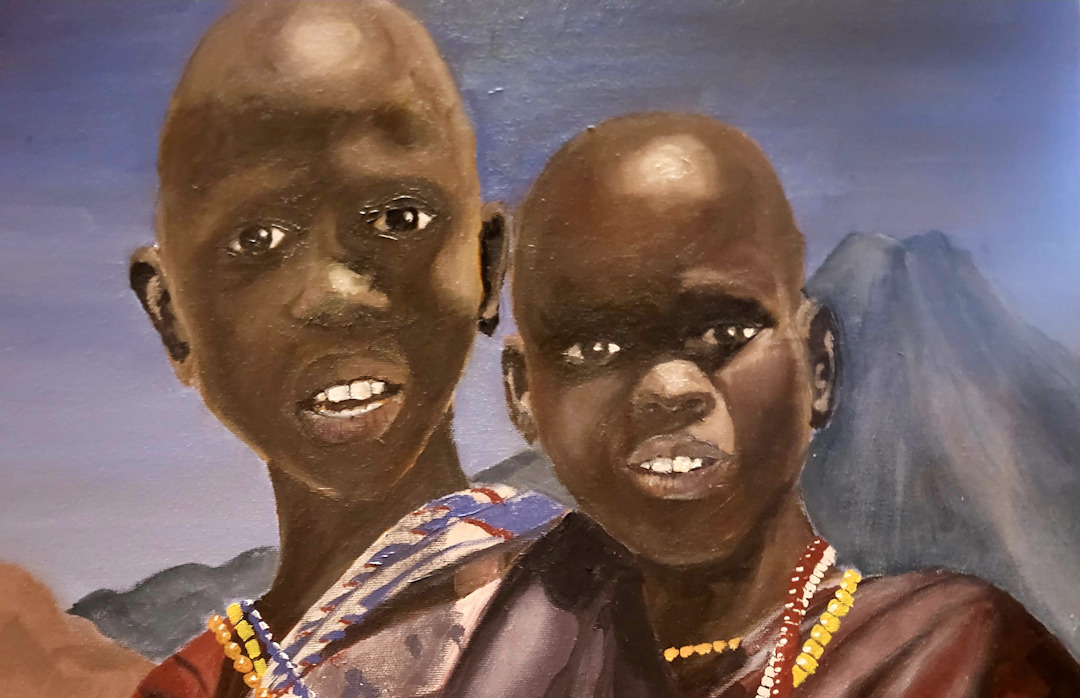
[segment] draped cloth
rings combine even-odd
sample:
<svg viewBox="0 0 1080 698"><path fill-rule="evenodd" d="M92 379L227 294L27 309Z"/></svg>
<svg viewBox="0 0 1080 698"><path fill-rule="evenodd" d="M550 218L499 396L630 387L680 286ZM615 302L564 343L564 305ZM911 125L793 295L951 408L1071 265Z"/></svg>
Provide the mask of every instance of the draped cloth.
<svg viewBox="0 0 1080 698"><path fill-rule="evenodd" d="M478 486L439 498L404 517L369 547L280 642L316 694L336 696L420 695L440 691L439 676L446 676L509 564L566 512L560 504L535 493L518 493L505 485ZM205 633L157 667L137 688L136 698L211 698L238 679L211 633ZM262 683L279 696L296 695L287 671L272 661Z"/></svg>
<svg viewBox="0 0 1080 698"><path fill-rule="evenodd" d="M571 514L519 559L505 577L445 686L443 695L476 698L505 696L564 697L568 696L641 697L747 698L755 695L782 622L779 607L748 632L739 648L714 657L691 692L680 694L671 665L663 658L646 614L640 577L629 554L581 514ZM882 697L895 698L1059 698L1080 696L1080 667L1058 640L1007 594L976 578L944 571L926 571L886 577L868 577L860 583L852 606L822 654L816 672L791 694L795 698ZM803 639L838 589L839 576L824 579L811 601L802 630Z"/></svg>

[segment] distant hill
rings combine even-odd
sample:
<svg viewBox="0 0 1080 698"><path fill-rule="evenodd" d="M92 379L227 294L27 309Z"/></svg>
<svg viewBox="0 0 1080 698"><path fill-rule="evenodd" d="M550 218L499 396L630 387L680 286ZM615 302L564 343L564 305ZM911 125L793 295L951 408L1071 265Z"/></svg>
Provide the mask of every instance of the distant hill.
<svg viewBox="0 0 1080 698"><path fill-rule="evenodd" d="M899 571L918 567L945 566L978 574L1011 591L1080 653L1080 359L1008 311L965 252L954 247L943 233L933 232L900 242L883 236L852 234L839 245L810 280L807 292L830 306L840 316L843 362L839 407L830 424L816 437L803 479L809 509L820 531L864 571Z"/></svg>
<svg viewBox="0 0 1080 698"><path fill-rule="evenodd" d="M98 590L84 597L73 605L69 612L92 621L103 634L156 661L164 659L190 639L204 630L206 619L223 609L226 602L259 596L267 589L274 575L278 557L276 548L265 547L247 551L218 567L212 567L200 564L186 564L167 569L141 582L129 591Z"/></svg>
<svg viewBox="0 0 1080 698"><path fill-rule="evenodd" d="M841 324L842 371L837 412L814 441L803 479L809 512L821 532L838 548L845 559L868 572L897 572L915 568L943 566L979 574L1015 594L1080 656L1080 496L1080 360L1006 309L966 254L937 232L902 240L854 233L841 243L807 284L808 292L834 309ZM102 632L152 657L162 657L202 628L203 619L229 599L260 594L269 582L277 559L273 549L258 549L218 568L188 565L166 570L128 592L97 591L76 604L72 612L94 620ZM542 454L529 449L474 476L477 481L499 481L569 501Z"/></svg>
<svg viewBox="0 0 1080 698"><path fill-rule="evenodd" d="M106 638L90 622L64 614L47 588L24 570L14 565L0 563L0 694L22 698L53 698L76 695L82 698L114 698L131 695L140 680L153 666L146 659Z"/></svg>

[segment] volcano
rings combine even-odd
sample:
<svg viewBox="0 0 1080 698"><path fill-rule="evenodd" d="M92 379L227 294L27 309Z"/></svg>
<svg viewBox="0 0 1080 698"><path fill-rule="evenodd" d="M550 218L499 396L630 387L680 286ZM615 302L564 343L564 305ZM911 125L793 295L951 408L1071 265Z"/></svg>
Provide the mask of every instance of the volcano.
<svg viewBox="0 0 1080 698"><path fill-rule="evenodd" d="M830 423L815 437L803 477L808 510L820 532L848 559L865 572L882 573L929 567L946 567L979 575L1010 591L1059 635L1076 654L1080 651L1080 360L1008 310L966 254L938 231L900 241L877 235L851 234L834 250L807 285L807 293L833 309L840 321L841 374L838 406Z"/></svg>

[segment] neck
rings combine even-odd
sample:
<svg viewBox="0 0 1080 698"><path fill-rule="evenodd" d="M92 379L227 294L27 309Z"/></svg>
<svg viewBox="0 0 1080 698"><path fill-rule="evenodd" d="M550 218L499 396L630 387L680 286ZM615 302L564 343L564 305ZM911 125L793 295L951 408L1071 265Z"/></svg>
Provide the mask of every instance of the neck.
<svg viewBox="0 0 1080 698"><path fill-rule="evenodd" d="M438 496L467 487L468 482L461 469L451 432L449 412L408 472L387 491L376 496L342 501L322 494L275 468L270 469L278 511L280 538L280 556L277 574L270 588L259 603L261 613L277 637L282 637L375 540L403 516Z"/></svg>
<svg viewBox="0 0 1080 698"><path fill-rule="evenodd" d="M815 536L802 506L801 494L794 492L778 509L767 525L762 526L731 554L705 568L675 568L646 563L642 566L645 600L649 615L662 647L677 646L741 637L782 604L787 594L791 572L796 561Z"/></svg>

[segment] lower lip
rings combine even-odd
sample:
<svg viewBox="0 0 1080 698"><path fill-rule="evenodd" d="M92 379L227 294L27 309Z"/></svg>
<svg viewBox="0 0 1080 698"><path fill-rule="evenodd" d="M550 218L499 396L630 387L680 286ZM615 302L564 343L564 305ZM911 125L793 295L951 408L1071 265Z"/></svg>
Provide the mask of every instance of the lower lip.
<svg viewBox="0 0 1080 698"><path fill-rule="evenodd" d="M307 432L316 439L331 444L342 444L354 441L375 439L385 434L400 412L403 402L403 393L398 393L383 400L379 406L366 412L350 416L335 416L305 408L300 408L299 417Z"/></svg>
<svg viewBox="0 0 1080 698"><path fill-rule="evenodd" d="M730 459L717 460L687 473L659 473L644 469L635 464L626 466L622 470L637 489L650 498L670 500L695 500L704 498L729 484L732 468Z"/></svg>

